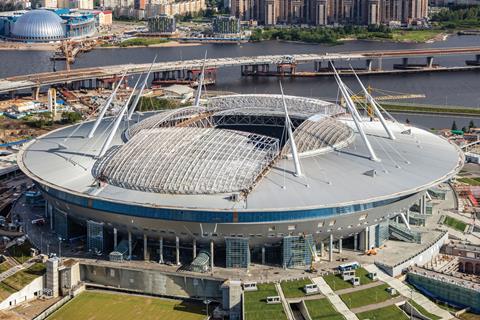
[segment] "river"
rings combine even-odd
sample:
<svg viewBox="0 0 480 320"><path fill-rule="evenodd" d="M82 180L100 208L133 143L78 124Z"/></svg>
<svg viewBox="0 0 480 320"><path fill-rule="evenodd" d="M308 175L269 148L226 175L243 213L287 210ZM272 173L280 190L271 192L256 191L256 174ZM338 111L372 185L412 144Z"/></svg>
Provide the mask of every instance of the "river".
<svg viewBox="0 0 480 320"><path fill-rule="evenodd" d="M418 44L369 41L348 41L341 45L304 44L274 41L240 44L205 44L198 46L180 47L136 48L98 49L78 57L72 68L88 67L132 63L147 63L153 60L154 55L158 55L157 61L165 61L202 58L206 50L209 57L228 57L276 54L323 53L362 51L369 50L407 49L480 46L480 36L451 36L445 41ZM425 99L410 101L426 104L466 106L480 108L480 72L476 71L462 72L428 73L405 75L382 75L361 77L365 83L381 90L403 93L422 93L426 95ZM53 52L41 51L0 51L0 78L15 75L53 71L53 62L49 59ZM247 93L279 93L278 80L274 78L247 78L241 76L239 68L225 68L218 71L217 84L210 89ZM335 99L337 92L336 84L331 77L320 77L316 78L283 79L286 94L297 95L327 99ZM399 121L407 117L413 123L428 127L450 126L454 117L436 117L421 115L398 115ZM435 58L435 62L444 65L456 66L464 65L465 59L473 59L472 55ZM355 91L359 89L351 77L345 77L345 82ZM459 127L468 124L469 118L455 117ZM382 60L383 67L388 68L394 63L400 63L398 60ZM424 59L411 59L412 62L424 63ZM63 68L63 62L57 62L57 69ZM312 66L305 64L302 68L312 70ZM480 126L480 117L475 119Z"/></svg>

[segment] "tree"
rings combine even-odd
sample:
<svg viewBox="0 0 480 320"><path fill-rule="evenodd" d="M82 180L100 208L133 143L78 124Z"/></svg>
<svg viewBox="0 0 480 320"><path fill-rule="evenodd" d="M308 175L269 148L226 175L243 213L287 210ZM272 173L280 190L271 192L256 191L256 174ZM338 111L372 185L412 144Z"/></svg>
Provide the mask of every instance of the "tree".
<svg viewBox="0 0 480 320"><path fill-rule="evenodd" d="M69 124L77 122L81 120L82 119L82 115L80 113L74 112L65 112L63 113L62 114L62 122L65 123Z"/></svg>
<svg viewBox="0 0 480 320"><path fill-rule="evenodd" d="M470 120L468 127L469 129L474 128L475 128L475 125L473 120Z"/></svg>
<svg viewBox="0 0 480 320"><path fill-rule="evenodd" d="M452 125L451 130L458 130L457 125L455 121L453 121Z"/></svg>
<svg viewBox="0 0 480 320"><path fill-rule="evenodd" d="M464 126L464 128L463 126L461 130L465 133L467 133L469 131L467 127Z"/></svg>
<svg viewBox="0 0 480 320"><path fill-rule="evenodd" d="M405 124L410 124L410 120L407 118L405 122L407 123Z"/></svg>

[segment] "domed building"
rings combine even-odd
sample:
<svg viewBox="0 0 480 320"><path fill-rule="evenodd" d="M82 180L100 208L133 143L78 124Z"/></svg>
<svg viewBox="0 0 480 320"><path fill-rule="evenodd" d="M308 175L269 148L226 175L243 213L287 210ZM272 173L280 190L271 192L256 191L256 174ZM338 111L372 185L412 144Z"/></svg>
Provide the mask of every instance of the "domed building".
<svg viewBox="0 0 480 320"><path fill-rule="evenodd" d="M34 10L26 13L18 18L16 22L13 25L11 32L11 38L27 41L39 42L56 41L64 39L66 35L66 22L58 15L52 11L44 10Z"/></svg>
<svg viewBox="0 0 480 320"><path fill-rule="evenodd" d="M27 42L45 42L60 41L64 39L81 38L91 36L95 33L95 18L91 13L72 12L68 9L62 9L52 10L40 9L31 11L17 12L11 15L0 16L0 37L4 37L13 40Z"/></svg>

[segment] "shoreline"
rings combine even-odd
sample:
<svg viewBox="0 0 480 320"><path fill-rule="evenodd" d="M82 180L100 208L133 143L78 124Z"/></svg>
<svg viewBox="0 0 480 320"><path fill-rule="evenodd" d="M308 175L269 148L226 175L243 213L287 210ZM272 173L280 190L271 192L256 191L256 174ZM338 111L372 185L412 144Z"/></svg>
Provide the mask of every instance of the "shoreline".
<svg viewBox="0 0 480 320"><path fill-rule="evenodd" d="M119 49L140 48L149 48L170 47L180 47L199 46L203 44L195 42L191 43L187 43L175 41L170 41L168 42L149 45L142 45L126 46L124 47L116 45L108 46L103 46L105 47L99 46L95 47L95 49Z"/></svg>

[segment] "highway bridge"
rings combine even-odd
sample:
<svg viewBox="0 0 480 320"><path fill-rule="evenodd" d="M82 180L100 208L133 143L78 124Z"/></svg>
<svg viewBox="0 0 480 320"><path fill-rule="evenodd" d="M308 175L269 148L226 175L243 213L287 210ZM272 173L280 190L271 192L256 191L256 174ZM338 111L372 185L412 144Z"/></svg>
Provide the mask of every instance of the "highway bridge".
<svg viewBox="0 0 480 320"><path fill-rule="evenodd" d="M369 51L342 53L305 54L252 56L224 58L211 58L206 60L206 69L213 70L220 68L242 66L242 74L254 75L257 70L264 71L269 70L270 65L276 66L278 75L283 75L284 71L288 69L287 73L295 72L296 65L314 63L315 71L319 71L323 63L359 60L366 60L366 70L371 70L373 60L401 58L404 66L408 66L408 58L427 58L426 68L433 67L433 57L444 56L473 55L476 59L467 61L468 65L480 66L480 47L465 47L463 48L440 48L409 50L377 51ZM144 73L149 69L150 63L146 64L128 64L89 68L82 68L65 71L50 72L11 77L0 79L0 93L13 93L19 90L32 89L38 93L41 87L67 84L77 88L94 88L106 83L114 83L123 72L132 75ZM196 60L173 61L154 63L152 70L155 80L159 81L178 78L193 79L204 62L201 58Z"/></svg>

